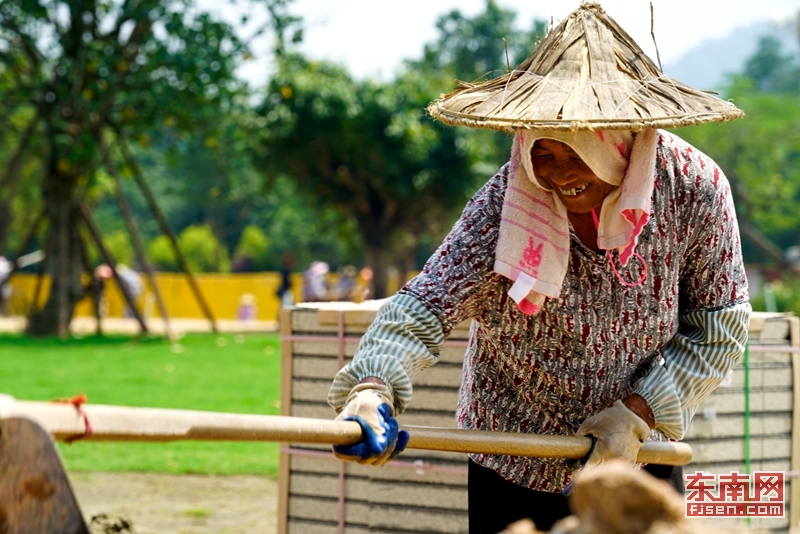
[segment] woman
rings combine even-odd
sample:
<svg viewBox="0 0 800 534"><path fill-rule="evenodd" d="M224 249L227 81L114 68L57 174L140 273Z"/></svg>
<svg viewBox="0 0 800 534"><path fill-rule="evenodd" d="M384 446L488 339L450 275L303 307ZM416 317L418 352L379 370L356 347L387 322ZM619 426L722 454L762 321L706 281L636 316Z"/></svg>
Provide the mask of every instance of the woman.
<svg viewBox="0 0 800 534"><path fill-rule="evenodd" d="M433 364L449 331L464 320L473 319L456 419L461 429L593 436L597 442L583 469L616 457L633 464L645 439L682 439L698 404L714 389L743 353L750 310L735 213L727 180L715 162L676 136L655 127L697 121L698 114L685 115L686 97L679 113L658 111L655 120L638 109L626 117L610 117L600 104L596 118L586 106L571 108L563 103L558 114L541 113L527 119L514 115L521 108L536 114L535 105L509 110L498 104L496 89L504 91L502 102L516 100L512 88L535 75L563 92L571 59L560 43L576 43L575 27L588 28L574 57L586 57L586 50L619 54L620 31L596 4L584 4L552 32L529 59L507 77L449 95L435 105L434 116L451 123L515 130L511 159L469 202L458 222L421 272L384 305L362 341L353 361L337 374L328 398L340 417L359 420L367 437L358 445L334 448L338 457L381 465L401 451L407 440L392 416L409 405L414 375ZM563 491L579 468L563 460L471 454L469 470L470 533L497 533L515 519L530 517L542 531L569 513ZM682 491L682 470L659 466L646 467ZM721 100L715 113L702 120L728 120L736 114ZM611 86L619 80L594 80L594 89ZM586 85L585 72L605 72L589 68L572 77ZM471 102L469 111L457 110L459 97ZM646 56L636 48L639 65ZM536 103L547 99L534 91ZM690 91L671 80L671 87ZM584 115L568 117L569 109ZM557 49L556 61L547 55ZM618 40L605 42L603 34ZM708 112L708 99L700 105Z"/></svg>

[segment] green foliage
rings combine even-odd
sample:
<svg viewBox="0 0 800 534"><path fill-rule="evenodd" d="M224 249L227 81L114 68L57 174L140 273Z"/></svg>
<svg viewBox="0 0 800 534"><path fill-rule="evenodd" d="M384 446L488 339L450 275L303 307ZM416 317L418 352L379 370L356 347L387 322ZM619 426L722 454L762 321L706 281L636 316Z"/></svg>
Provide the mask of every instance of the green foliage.
<svg viewBox="0 0 800 534"><path fill-rule="evenodd" d="M132 139L143 141L152 127L165 121L186 131L201 123L204 110L232 100L243 88L232 74L246 50L229 25L213 20L208 14L197 11L192 2L170 2L163 0L149 0L117 6L86 0L67 2L60 0L43 0L39 2L0 2L0 35L11 45L0 54L0 62L13 76L6 93L28 109L44 106L39 117L50 126L61 173L90 175L96 166L96 139L104 128L110 127ZM40 35L51 35L53 39L39 40Z"/></svg>
<svg viewBox="0 0 800 534"><path fill-rule="evenodd" d="M467 155L456 141L459 137L456 131L426 118L423 110L429 99L421 96L416 84L364 82L355 81L341 68L333 64L310 62L297 55L286 55L280 62L278 71L269 84L268 94L260 113L266 125L259 133L260 149L256 155L258 164L268 177L288 176L295 180L302 194L326 207L334 207L355 221L361 240L374 257L388 253L389 245L403 230L415 235L422 234L437 217L456 205L461 205L477 183L471 172Z"/></svg>
<svg viewBox="0 0 800 534"><path fill-rule="evenodd" d="M487 0L485 10L470 18L465 16L457 9L437 19L439 34L436 40L427 44L420 59L408 60L400 83L407 87L414 84L425 91L425 97L429 99L452 88L454 79L472 81L494 78L504 74L518 65L532 53L546 32L546 22L534 19L529 30L515 28L516 13L512 10L502 8L493 0ZM457 128L460 146L468 156L473 173L486 179L508 160L511 146L511 136L489 130Z"/></svg>
<svg viewBox="0 0 800 534"><path fill-rule="evenodd" d="M759 91L766 92L788 92L797 93L800 89L800 70L793 56L782 54L781 43L776 37L767 35L761 38L756 52L745 62L742 77L752 80Z"/></svg>
<svg viewBox="0 0 800 534"><path fill-rule="evenodd" d="M92 404L168 408L275 415L279 414L280 384L280 342L278 334L251 334L244 336L201 334L188 334L179 341L183 352L175 352L167 341L162 339L139 340L115 336L91 337L61 341L55 338L32 340L19 336L0 336L0 352L4 357L0 372L2 392L23 400L48 401L84 393ZM167 443L78 442L59 446L68 471L130 471L225 474L259 474L277 476L278 445L274 443L183 442Z"/></svg>
<svg viewBox="0 0 800 534"><path fill-rule="evenodd" d="M800 222L800 152L800 67L794 57L782 53L780 41L770 35L761 38L757 51L746 61L741 73L731 77L726 93L746 114L744 118L727 125L708 125L681 130L680 135L706 152L719 163L731 182L743 239L743 250L746 262L776 264L787 272L792 271L785 258L784 250L798 243ZM788 283L778 288L777 299L782 299L781 294L792 295L794 284Z"/></svg>
<svg viewBox="0 0 800 534"><path fill-rule="evenodd" d="M40 178L44 171L43 167L47 162L37 158L21 158L16 172L17 180L13 187L13 194L10 192L3 196L2 185L0 185L0 253L11 257L17 252L30 231L39 213L41 203ZM6 121L0 131L0 168L8 165L21 141L21 134L33 118L33 110L16 104L11 100L0 98L0 116ZM31 151L40 152L45 150L42 139L37 137L30 140ZM0 72L0 95L4 90L8 72ZM34 240L34 246L23 252L30 252L38 243ZM16 175L12 169L10 177Z"/></svg>
<svg viewBox="0 0 800 534"><path fill-rule="evenodd" d="M316 260L323 259L334 266L352 263L357 264L363 262L363 247L356 224L352 218L331 206L321 206L303 194L299 186L286 176L279 176L271 181L271 186L258 197L258 203L251 216L252 223L264 229L270 240L270 251L266 259L265 270L277 271L281 268L282 258L286 253L291 253L296 258L298 269L309 265Z"/></svg>
<svg viewBox="0 0 800 534"><path fill-rule="evenodd" d="M111 233L103 238L104 244L109 252L118 264L125 264L132 267L135 263L135 255L133 246L130 239L130 235L125 230L118 230Z"/></svg>
<svg viewBox="0 0 800 534"><path fill-rule="evenodd" d="M178 237L178 245L190 268L194 272L230 272L230 259L226 250L220 244L209 225L205 224L199 224L186 227ZM161 269L171 271L179 270L178 262L174 255L173 248L168 238L162 235L151 242L148 251L151 261Z"/></svg>
<svg viewBox="0 0 800 534"><path fill-rule="evenodd" d="M465 17L459 10L454 10L438 19L436 25L439 35L436 41L426 45L421 59L408 61L409 70L421 70L427 72L445 72L453 75L458 79L469 81L495 77L507 73L510 68L514 68L532 53L539 40L545 36L546 22L534 20L531 31L518 30L513 27L516 16L514 10L501 8L494 0L487 0L485 10L472 18Z"/></svg>
<svg viewBox="0 0 800 534"><path fill-rule="evenodd" d="M257 271L264 270L268 261L270 242L266 235L258 226L250 224L246 227L242 233L239 243L235 251L234 258L234 263L245 264L249 269L237 269L242 270Z"/></svg>
<svg viewBox="0 0 800 534"><path fill-rule="evenodd" d="M150 260L155 267L161 270L173 272L177 272L180 270L179 265L173 251L172 245L168 237L164 235L160 235L150 242L147 249L147 253Z"/></svg>
<svg viewBox="0 0 800 534"><path fill-rule="evenodd" d="M532 52L536 33L544 33L544 23L537 23L531 33L513 30L514 13L488 0L485 11L470 19L455 11L439 19L440 38L426 47L422 60L409 61L393 82L357 81L338 65L326 62L313 62L286 50L279 59L277 71L269 83L266 98L258 110L258 146L254 156L258 167L272 182L284 175L295 182L301 195L325 208L337 209L357 233L375 270L376 293L381 297L382 267L392 262L407 270L421 267L415 263L422 246L440 241L468 198L509 158L510 138L502 134L447 127L427 116L425 110L432 99L451 86L454 77L471 79L507 71L503 38L507 38L514 64Z"/></svg>
<svg viewBox="0 0 800 534"><path fill-rule="evenodd" d="M764 285L761 292L750 300L754 311L764 311L793 312L795 315L800 316L800 281L796 277L786 276L784 279ZM775 309L769 309L773 304ZM768 300L772 303L768 307Z"/></svg>
<svg viewBox="0 0 800 534"><path fill-rule="evenodd" d="M45 306L31 317L29 332L43 335L54 332L62 321L57 310L71 308L84 294L79 280L83 266L74 252L82 248L77 204L99 201L96 187L103 181L101 144L107 145L109 158L124 173L131 164L120 156L120 145L150 145L155 134L162 133L170 140L161 147L183 143L195 149L205 143L221 176L230 170L218 160L227 128L236 123L238 111L247 105L248 90L245 83L234 76L234 71L250 54L229 24L214 19L194 0L143 0L135 2L97 2L93 0L40 0L36 2L13 0L0 3L0 121L17 127L6 136L16 142L3 164L10 171L0 178L0 249L4 249L7 225L4 214L14 211L23 176L26 158L42 161L36 183L46 210L48 234L42 239L54 285ZM251 5L264 5L270 13L281 17L281 31L287 31L297 22L286 13L287 0L254 0ZM225 210L221 207L233 180L228 180L217 196L214 216L207 219L224 240ZM224 255L217 251L216 266L225 269ZM68 277L54 276L57 267L69 270ZM14 124L11 118L16 114L27 119ZM35 216L40 210L27 208ZM63 251L60 243L70 243Z"/></svg>
<svg viewBox="0 0 800 534"><path fill-rule="evenodd" d="M766 93L758 91L751 82L741 78L729 90L729 95L737 106L745 111L745 117L731 123L704 125L681 129L679 135L705 152L719 164L731 183L740 224L745 231L752 227L757 229L782 249L796 243L800 226L800 211L797 207L800 200L800 100L794 95L783 93ZM764 260L763 244L755 243L750 236L745 258L749 262L760 262ZM753 244L761 248L753 250Z"/></svg>

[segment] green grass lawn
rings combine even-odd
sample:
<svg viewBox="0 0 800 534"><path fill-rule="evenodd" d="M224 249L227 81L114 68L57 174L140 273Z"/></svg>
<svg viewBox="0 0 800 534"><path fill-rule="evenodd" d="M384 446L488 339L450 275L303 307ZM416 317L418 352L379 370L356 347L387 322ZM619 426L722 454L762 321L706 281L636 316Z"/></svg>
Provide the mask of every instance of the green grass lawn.
<svg viewBox="0 0 800 534"><path fill-rule="evenodd" d="M22 400L51 400L86 393L89 403L149 407L157 407L262 414L278 414L280 394L280 342L278 334L252 334L238 335L188 334L179 341L183 350L175 351L167 341L160 339L141 339L111 336L63 340L55 339L33 340L22 336L0 335L0 391ZM68 471L143 471L176 473L257 474L277 476L278 443L183 442L159 443L79 442L70 445L58 444Z"/></svg>

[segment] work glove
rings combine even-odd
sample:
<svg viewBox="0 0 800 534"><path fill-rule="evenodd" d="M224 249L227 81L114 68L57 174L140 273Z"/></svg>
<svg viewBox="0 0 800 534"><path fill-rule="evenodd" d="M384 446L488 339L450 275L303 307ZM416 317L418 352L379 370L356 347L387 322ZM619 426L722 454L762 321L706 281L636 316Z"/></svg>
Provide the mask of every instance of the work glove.
<svg viewBox="0 0 800 534"><path fill-rule="evenodd" d="M362 440L354 444L333 447L334 455L341 460L354 461L359 463L378 466L386 464L403 451L408 442L409 434L406 430L399 431L398 421L393 417L393 408L390 389L386 386L372 383L364 383L356 386L352 389L343 409L335 420L354 421L358 422L362 430Z"/></svg>
<svg viewBox="0 0 800 534"><path fill-rule="evenodd" d="M593 437L596 441L594 447L584 465L584 469L589 469L611 459L619 459L632 466L636 464L639 450L645 442L651 431L647 423L640 417L626 406L621 400L616 400L613 405L586 419L577 431L576 435Z"/></svg>

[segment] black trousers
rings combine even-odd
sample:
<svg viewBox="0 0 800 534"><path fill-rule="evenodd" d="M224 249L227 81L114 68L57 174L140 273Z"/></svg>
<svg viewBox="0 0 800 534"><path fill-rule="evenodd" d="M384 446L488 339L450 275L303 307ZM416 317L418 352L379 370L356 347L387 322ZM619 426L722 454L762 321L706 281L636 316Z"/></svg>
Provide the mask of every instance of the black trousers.
<svg viewBox="0 0 800 534"><path fill-rule="evenodd" d="M532 519L540 531L549 531L554 522L570 515L566 497L560 493L554 493L532 490L508 481L494 471L479 465L469 460L468 476L469 534L498 534L509 524L524 518ZM679 467L651 464L643 468L658 478L666 480L682 495L684 494L683 469Z"/></svg>

